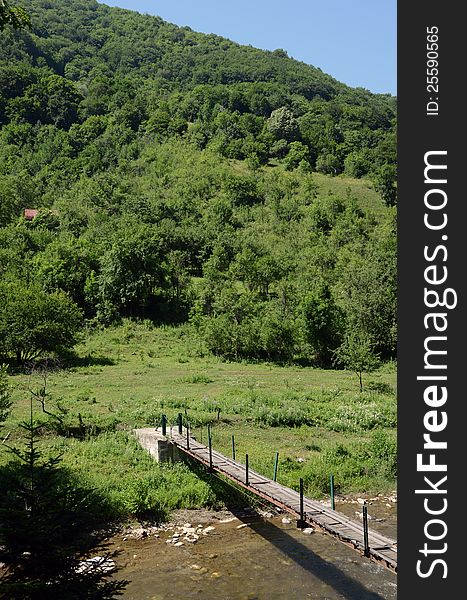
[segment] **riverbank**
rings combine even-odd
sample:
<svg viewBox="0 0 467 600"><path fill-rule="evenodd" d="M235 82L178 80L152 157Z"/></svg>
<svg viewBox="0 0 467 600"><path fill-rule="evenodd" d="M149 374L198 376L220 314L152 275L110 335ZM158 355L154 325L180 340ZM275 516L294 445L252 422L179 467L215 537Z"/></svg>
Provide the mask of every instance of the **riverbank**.
<svg viewBox="0 0 467 600"><path fill-rule="evenodd" d="M295 523L294 518L278 508L272 507L262 508L245 506L230 510L182 509L173 511L169 520L163 523L156 523L150 520L135 521L130 524L122 524L113 534L114 539L121 538L124 543L130 540L140 540L152 537L158 537L167 532L173 532L182 542L185 535L195 533L194 529L200 529L203 536L208 534L204 528L217 524L229 523L240 519L247 523L249 519L272 519L280 516L291 523ZM380 494L373 496L369 494L352 494L335 497L335 510L355 520L362 520L362 508L365 503L368 508L368 517L370 528L396 539L397 535L397 494L395 490L389 495ZM330 501L322 501L323 506L330 507ZM195 543L200 540L191 539L186 543Z"/></svg>

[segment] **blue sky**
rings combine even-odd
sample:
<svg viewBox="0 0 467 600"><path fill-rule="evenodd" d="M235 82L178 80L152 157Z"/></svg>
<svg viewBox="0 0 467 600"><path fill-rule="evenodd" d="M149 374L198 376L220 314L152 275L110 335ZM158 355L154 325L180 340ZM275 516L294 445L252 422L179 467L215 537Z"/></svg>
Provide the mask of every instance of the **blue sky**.
<svg viewBox="0 0 467 600"><path fill-rule="evenodd" d="M396 94L396 14L397 0L239 0L231 2L216 0L105 0L105 4L154 14L180 26L188 26L196 31L218 34L240 43L270 50L283 47L290 56L320 68L337 79L353 87L360 86L375 92Z"/></svg>

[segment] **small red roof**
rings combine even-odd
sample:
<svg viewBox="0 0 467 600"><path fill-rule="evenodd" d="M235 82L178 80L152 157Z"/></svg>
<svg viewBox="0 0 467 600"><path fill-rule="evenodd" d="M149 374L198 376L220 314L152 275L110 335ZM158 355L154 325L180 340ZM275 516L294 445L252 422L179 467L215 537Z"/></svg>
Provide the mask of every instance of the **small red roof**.
<svg viewBox="0 0 467 600"><path fill-rule="evenodd" d="M27 220L31 220L35 218L37 216L38 212L38 210L36 209L30 209L26 208L25 210L24 208L24 216Z"/></svg>

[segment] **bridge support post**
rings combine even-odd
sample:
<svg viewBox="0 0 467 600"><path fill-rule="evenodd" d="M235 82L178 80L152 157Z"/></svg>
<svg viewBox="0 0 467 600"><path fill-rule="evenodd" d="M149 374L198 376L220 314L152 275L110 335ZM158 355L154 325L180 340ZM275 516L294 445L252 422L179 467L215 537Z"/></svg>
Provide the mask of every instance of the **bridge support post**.
<svg viewBox="0 0 467 600"><path fill-rule="evenodd" d="M236 458L235 443L235 437L232 433L231 439L232 445L232 458L235 462Z"/></svg>
<svg viewBox="0 0 467 600"><path fill-rule="evenodd" d="M190 427L188 422L187 421L186 430L186 444L188 451L190 448Z"/></svg>
<svg viewBox="0 0 467 600"><path fill-rule="evenodd" d="M167 418L163 413L161 423L162 431L162 435L165 436L167 435Z"/></svg>
<svg viewBox="0 0 467 600"><path fill-rule="evenodd" d="M331 506L332 510L335 510L335 506L334 489L334 477L332 473L330 476L330 490L331 502Z"/></svg>
<svg viewBox="0 0 467 600"><path fill-rule="evenodd" d="M277 478L278 462L279 452L276 452L275 456L274 467L273 477L273 481L276 482Z"/></svg>
<svg viewBox="0 0 467 600"><path fill-rule="evenodd" d="M303 530L306 526L304 511L304 483L303 478L300 478L300 485L299 489L300 501L300 517L297 523L297 527Z"/></svg>
<svg viewBox="0 0 467 600"><path fill-rule="evenodd" d="M182 413L178 413L177 421L178 425L178 431L179 435L182 435L183 431L183 417Z"/></svg>
<svg viewBox="0 0 467 600"><path fill-rule="evenodd" d="M245 461L245 483L248 487L249 485L249 458L248 454L246 454Z"/></svg>
<svg viewBox="0 0 467 600"><path fill-rule="evenodd" d="M211 426L212 425L208 424L208 436L209 456L209 470L211 473L213 469L212 454L212 441Z"/></svg>
<svg viewBox="0 0 467 600"><path fill-rule="evenodd" d="M368 510L366 505L364 505L363 508L363 520L364 542L364 556L366 557L370 557L369 537L368 534Z"/></svg>

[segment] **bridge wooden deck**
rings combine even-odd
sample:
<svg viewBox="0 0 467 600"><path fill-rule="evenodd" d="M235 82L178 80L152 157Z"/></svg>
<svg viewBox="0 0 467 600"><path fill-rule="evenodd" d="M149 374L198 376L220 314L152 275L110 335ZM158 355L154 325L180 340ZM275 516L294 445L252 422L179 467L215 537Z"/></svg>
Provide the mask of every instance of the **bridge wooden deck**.
<svg viewBox="0 0 467 600"><path fill-rule="evenodd" d="M246 467L239 462L227 457L212 448L212 470L226 477L241 487L290 513L300 519L300 497L299 493L276 482L250 469L248 471L248 485L246 481ZM325 506L319 502L304 497L303 501L304 517L305 522L331 535L351 547L364 554L363 524L353 520L342 514ZM397 541L370 529L368 533L369 553L369 558L383 565L394 572L397 572ZM186 433L181 435L172 430L170 437L172 443L185 454L210 468L210 461L209 448L192 437L187 441Z"/></svg>

